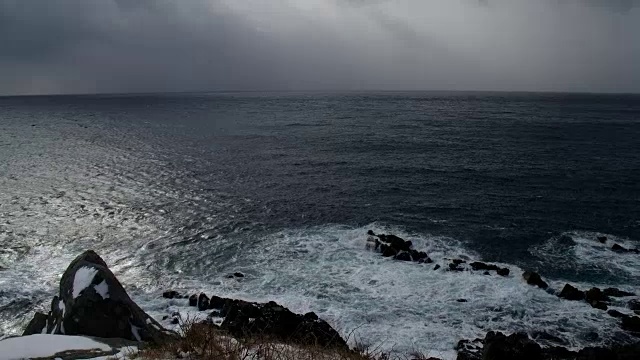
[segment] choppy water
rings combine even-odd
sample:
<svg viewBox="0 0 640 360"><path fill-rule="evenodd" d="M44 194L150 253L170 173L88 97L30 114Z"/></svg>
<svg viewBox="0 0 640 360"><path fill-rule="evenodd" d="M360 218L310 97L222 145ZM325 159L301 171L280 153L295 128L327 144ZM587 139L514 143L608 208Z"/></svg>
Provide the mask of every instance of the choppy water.
<svg viewBox="0 0 640 360"><path fill-rule="evenodd" d="M567 281L581 286L610 285L640 292L640 257L608 251L613 241L635 247L640 239L640 96L607 95L442 93L390 93L386 94L208 94L0 98L0 267L0 334L18 333L34 309L46 307L67 264L81 251L90 247L101 253L137 301L157 317L182 304L159 300L160 292L169 288L188 289L254 300L275 300L297 311L313 310L337 327L367 342L401 350L418 348L445 355L459 339L479 336L488 330L549 331L573 347L624 339L614 319L584 303L565 301L521 281L521 269L537 269L558 289ZM509 278L432 270L432 266L401 263L380 257L364 249L367 229L398 234L426 250L438 264L458 256L503 263L513 271ZM248 274L241 282L224 276L235 270ZM610 237L607 247L593 240L600 234Z"/></svg>

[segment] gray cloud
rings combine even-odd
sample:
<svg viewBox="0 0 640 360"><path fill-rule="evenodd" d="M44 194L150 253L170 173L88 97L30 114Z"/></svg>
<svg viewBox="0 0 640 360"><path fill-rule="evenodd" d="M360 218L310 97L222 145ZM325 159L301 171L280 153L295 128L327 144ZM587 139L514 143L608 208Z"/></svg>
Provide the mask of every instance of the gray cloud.
<svg viewBox="0 0 640 360"><path fill-rule="evenodd" d="M606 91L640 92L640 43L636 38L640 30L639 0L484 0L191 0L187 1L123 0L86 1L82 0L5 0L0 3L0 94L218 90L404 89Z"/></svg>

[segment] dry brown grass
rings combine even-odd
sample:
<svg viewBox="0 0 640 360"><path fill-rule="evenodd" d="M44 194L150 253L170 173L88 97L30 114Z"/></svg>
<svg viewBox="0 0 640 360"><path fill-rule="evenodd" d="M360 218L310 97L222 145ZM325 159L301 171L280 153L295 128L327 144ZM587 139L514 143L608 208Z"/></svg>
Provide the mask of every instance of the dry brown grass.
<svg viewBox="0 0 640 360"><path fill-rule="evenodd" d="M237 339L213 326L199 324L192 320L188 319L180 323L182 337L176 341L144 349L136 357L143 360L171 360L176 359L199 360L428 360L426 356L417 353L404 356L398 355L392 355L377 348L360 345L356 345L353 350L335 349L305 344L287 343L267 338L257 338Z"/></svg>

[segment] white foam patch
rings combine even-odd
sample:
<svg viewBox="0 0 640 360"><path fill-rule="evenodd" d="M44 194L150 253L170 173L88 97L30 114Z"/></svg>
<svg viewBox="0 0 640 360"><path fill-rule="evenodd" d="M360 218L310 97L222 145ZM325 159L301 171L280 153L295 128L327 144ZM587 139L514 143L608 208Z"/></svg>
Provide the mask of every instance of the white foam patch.
<svg viewBox="0 0 640 360"><path fill-rule="evenodd" d="M83 290L90 286L98 270L94 268L90 267L82 267L76 271L73 283L72 295L74 299L78 297Z"/></svg>

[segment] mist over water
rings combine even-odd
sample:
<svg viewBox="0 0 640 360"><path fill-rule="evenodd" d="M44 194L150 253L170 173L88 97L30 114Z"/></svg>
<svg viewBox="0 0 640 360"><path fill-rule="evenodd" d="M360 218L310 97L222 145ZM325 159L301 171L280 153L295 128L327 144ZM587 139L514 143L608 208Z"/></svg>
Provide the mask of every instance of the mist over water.
<svg viewBox="0 0 640 360"><path fill-rule="evenodd" d="M566 301L523 282L522 269L537 270L558 290L568 281L581 288L614 286L638 293L640 265L637 255L612 253L611 244L638 247L640 186L640 97L628 95L515 94L499 93L246 93L226 94L136 95L0 98L0 334L18 334L34 310L46 307L67 264L82 250L92 248L102 255L135 300L158 319L185 304L160 299L161 292L170 288L261 301L275 300L295 311L314 311L347 334L353 330L364 341L404 350L416 348L447 354L459 339L479 337L489 330L547 332L576 347L627 339L613 318L583 303ZM444 268L452 257L498 262L512 270L509 278L433 270L433 265L408 264L380 257L365 249L366 230L396 234L411 241ZM241 281L225 277L237 270L247 274ZM603 234L609 238L607 245L594 240Z"/></svg>

